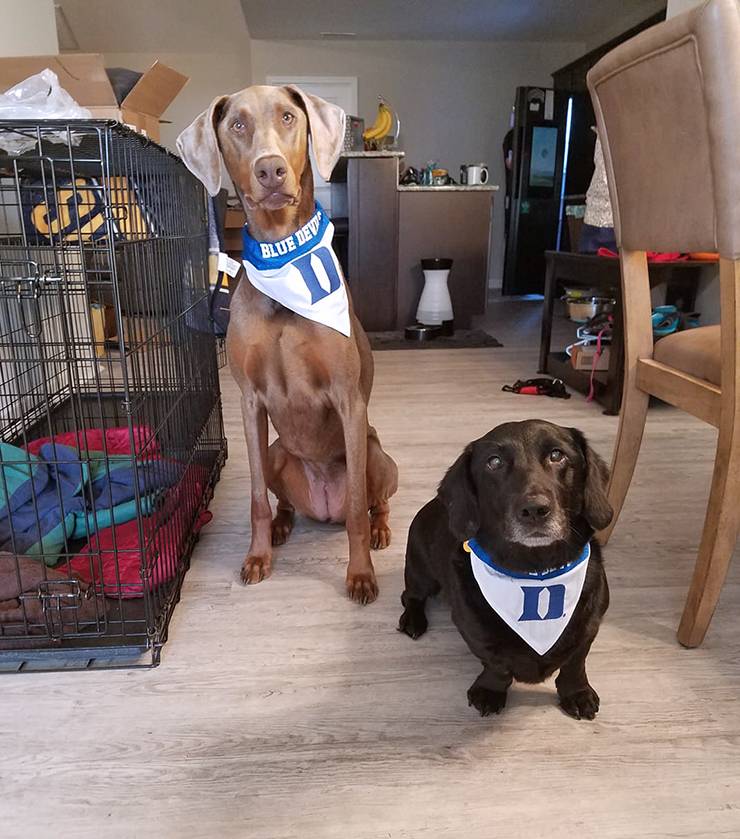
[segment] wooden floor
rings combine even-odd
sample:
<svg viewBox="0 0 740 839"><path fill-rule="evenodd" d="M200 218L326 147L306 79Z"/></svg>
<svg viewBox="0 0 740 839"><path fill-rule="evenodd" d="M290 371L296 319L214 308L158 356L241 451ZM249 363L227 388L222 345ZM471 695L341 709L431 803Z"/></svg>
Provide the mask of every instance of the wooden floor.
<svg viewBox="0 0 740 839"><path fill-rule="evenodd" d="M502 394L501 384L535 373L539 303L494 304L488 325L504 349L378 353L371 416L385 446L400 465L400 488L393 502L394 544L375 558L382 594L373 606L357 607L342 596L347 547L342 530L301 521L289 544L280 550L272 579L256 587L243 588L237 576L248 541L248 472L235 388L226 373L223 392L231 455L212 508L215 515L197 547L158 670L9 676L0 678L0 835L5 839L47 837L236 837L240 839L489 839L505 837L739 837L740 823L740 574L736 563L704 647L690 652L679 647L674 637L700 533L716 434L709 427L668 408L652 409L641 463L624 515L606 552L613 603L589 659L590 680L602 697L602 709L595 723L573 721L557 709L553 684L513 687L503 716L483 720L467 706L466 689L480 670L440 605L431 610L431 632L415 643L396 632L407 524L465 443L502 421L537 416L581 428L607 457L618 422L577 396L568 401Z"/></svg>

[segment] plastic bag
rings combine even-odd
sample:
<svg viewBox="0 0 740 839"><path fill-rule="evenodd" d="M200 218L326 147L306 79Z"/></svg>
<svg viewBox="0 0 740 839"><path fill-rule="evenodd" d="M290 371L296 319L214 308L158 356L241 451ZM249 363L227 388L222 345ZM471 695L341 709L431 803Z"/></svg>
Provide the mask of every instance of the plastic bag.
<svg viewBox="0 0 740 839"><path fill-rule="evenodd" d="M60 85L57 75L48 68L29 77L0 95L0 120L90 119L92 115L88 109L81 106ZM14 132L0 131L0 148L12 155L18 155L34 147L37 141L35 135L28 136ZM66 129L58 132L44 132L44 139L54 142L67 143L68 135ZM72 141L75 145L79 143L81 138L73 135Z"/></svg>

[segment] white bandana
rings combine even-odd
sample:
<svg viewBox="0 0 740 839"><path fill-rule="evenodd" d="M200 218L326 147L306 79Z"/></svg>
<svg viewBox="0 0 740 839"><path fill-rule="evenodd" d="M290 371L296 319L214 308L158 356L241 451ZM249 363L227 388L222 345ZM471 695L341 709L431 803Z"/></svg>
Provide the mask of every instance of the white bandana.
<svg viewBox="0 0 740 839"><path fill-rule="evenodd" d="M250 236L245 225L244 234L243 264L248 278L252 285L271 298L297 314L330 327L349 337L351 333L348 297L340 265L332 247L334 227L318 203L315 214L303 227L279 242L259 242Z"/></svg>
<svg viewBox="0 0 740 839"><path fill-rule="evenodd" d="M520 574L506 570L494 564L476 541L472 539L462 545L470 555L471 567L476 581L485 599L500 618L540 655L544 655L558 640L568 625L581 596L590 557L590 544L586 545L578 559L560 568L540 574Z"/></svg>

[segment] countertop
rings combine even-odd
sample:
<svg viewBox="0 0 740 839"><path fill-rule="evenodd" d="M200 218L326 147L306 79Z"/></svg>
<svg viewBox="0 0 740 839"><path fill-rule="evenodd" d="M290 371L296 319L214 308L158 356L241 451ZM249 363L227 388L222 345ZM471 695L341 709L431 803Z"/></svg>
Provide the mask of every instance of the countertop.
<svg viewBox="0 0 740 839"><path fill-rule="evenodd" d="M399 185L397 188L398 191L410 192L441 192L464 191L498 191L500 186L492 184L484 185L456 185L434 186Z"/></svg>
<svg viewBox="0 0 740 839"><path fill-rule="evenodd" d="M432 192L446 192L489 191L491 192L498 191L500 187L494 184L478 185L472 185L452 184L454 185L436 186L397 185L398 192L419 192L423 191ZM397 150L381 150L377 151L350 151L344 152L339 156L342 158L397 158L399 159L405 157L405 152Z"/></svg>
<svg viewBox="0 0 740 839"><path fill-rule="evenodd" d="M353 151L343 152L339 157L350 158L362 158L367 157L369 158L396 157L400 158L405 156L405 152L394 150L378 151Z"/></svg>

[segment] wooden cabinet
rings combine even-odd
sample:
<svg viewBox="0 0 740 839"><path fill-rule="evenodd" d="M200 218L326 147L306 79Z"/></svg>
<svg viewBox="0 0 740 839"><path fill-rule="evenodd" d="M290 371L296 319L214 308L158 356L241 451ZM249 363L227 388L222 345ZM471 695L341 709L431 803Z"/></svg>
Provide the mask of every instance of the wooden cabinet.
<svg viewBox="0 0 740 839"><path fill-rule="evenodd" d="M399 227L397 191L398 175L398 157L370 157L366 158L350 158L347 162L347 187L348 228L347 280L358 316L366 331L389 330L396 321L396 294Z"/></svg>
<svg viewBox="0 0 740 839"><path fill-rule="evenodd" d="M397 303L395 328L400 329L413 322L424 281L420 260L424 258L449 258L454 261L448 282L456 327L470 328L473 315L483 314L486 307L488 284L488 260L493 191L473 189L455 190L410 190L399 190L399 241L397 287Z"/></svg>

